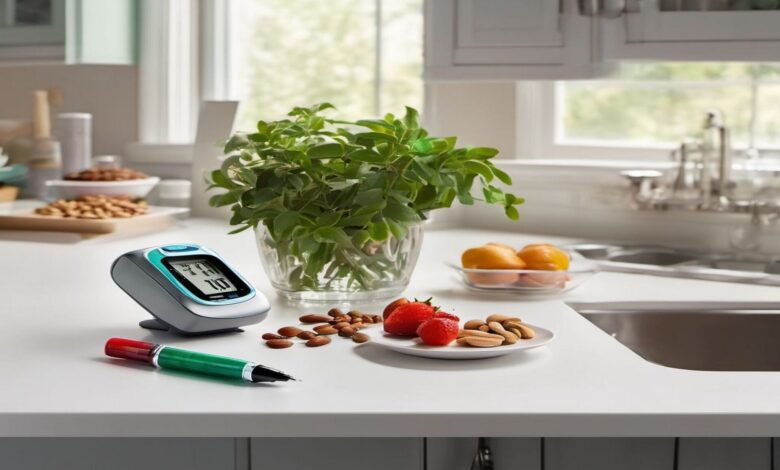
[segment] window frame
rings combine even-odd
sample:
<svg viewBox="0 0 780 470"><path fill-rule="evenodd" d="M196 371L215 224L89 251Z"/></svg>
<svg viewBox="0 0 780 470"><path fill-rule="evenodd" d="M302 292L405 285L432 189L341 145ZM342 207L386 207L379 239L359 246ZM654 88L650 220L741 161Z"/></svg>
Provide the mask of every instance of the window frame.
<svg viewBox="0 0 780 470"><path fill-rule="evenodd" d="M654 162L669 161L674 145L654 145L630 146L615 144L594 145L590 143L562 143L557 135L556 122L557 113L562 106L556 92L557 82L552 81L517 82L516 105L518 119L516 138L517 158L525 160L559 160L641 162ZM525 116L536 116L536 119L526 119Z"/></svg>

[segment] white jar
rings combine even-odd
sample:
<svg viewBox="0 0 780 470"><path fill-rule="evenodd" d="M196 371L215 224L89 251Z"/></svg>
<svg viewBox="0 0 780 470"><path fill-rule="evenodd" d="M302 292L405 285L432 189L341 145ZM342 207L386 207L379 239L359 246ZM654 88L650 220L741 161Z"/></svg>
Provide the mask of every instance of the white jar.
<svg viewBox="0 0 780 470"><path fill-rule="evenodd" d="M66 174L81 171L91 166L92 152L92 115L88 113L59 113L55 125L55 134L61 145L62 165L63 172Z"/></svg>

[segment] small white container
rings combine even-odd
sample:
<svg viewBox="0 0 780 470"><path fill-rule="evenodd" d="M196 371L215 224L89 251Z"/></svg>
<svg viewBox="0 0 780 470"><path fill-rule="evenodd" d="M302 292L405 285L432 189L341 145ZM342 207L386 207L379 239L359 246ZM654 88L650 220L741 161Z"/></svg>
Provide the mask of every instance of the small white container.
<svg viewBox="0 0 780 470"><path fill-rule="evenodd" d="M146 197L151 190L155 187L160 180L159 176L141 179L120 181L82 181L60 180L47 181L46 185L49 189L49 194L55 198L72 199L87 195L100 195L115 196L124 195L141 198Z"/></svg>
<svg viewBox="0 0 780 470"><path fill-rule="evenodd" d="M59 113L55 125L55 134L61 145L62 165L64 174L80 171L91 167L92 149L92 115L88 113Z"/></svg>

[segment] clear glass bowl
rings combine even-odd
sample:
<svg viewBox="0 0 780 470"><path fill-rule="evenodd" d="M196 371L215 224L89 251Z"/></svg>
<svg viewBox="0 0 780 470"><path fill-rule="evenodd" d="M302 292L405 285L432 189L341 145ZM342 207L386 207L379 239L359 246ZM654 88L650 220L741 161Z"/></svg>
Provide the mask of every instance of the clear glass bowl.
<svg viewBox="0 0 780 470"><path fill-rule="evenodd" d="M576 254L572 254L569 269L564 271L520 270L488 269L470 269L451 264L450 266L459 273L464 283L470 288L483 291L497 291L508 292L531 296L552 296L562 294L576 288L593 275L600 271L598 265Z"/></svg>
<svg viewBox="0 0 780 470"><path fill-rule="evenodd" d="M277 243L261 223L255 231L258 250L262 264L273 286L279 294L293 301L306 302L342 302L382 300L396 297L407 287L419 254L423 237L422 223L410 226L406 236L401 240L391 237L382 243L370 241L362 246L332 246L332 254L322 268L313 273L306 273L307 262L291 252L289 241Z"/></svg>

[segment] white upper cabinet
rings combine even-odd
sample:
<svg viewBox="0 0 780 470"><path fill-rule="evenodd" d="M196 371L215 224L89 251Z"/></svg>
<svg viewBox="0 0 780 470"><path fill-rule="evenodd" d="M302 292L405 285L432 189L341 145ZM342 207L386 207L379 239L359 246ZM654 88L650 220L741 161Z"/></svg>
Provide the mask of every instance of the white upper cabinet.
<svg viewBox="0 0 780 470"><path fill-rule="evenodd" d="M24 63L125 64L134 63L136 58L136 34L138 11L138 0L0 0L0 65Z"/></svg>
<svg viewBox="0 0 780 470"><path fill-rule="evenodd" d="M576 78L591 77L598 73L600 66L594 62L594 19L579 14L576 0L427 0L426 6L426 77L430 80L485 79L540 78Z"/></svg>
<svg viewBox="0 0 780 470"><path fill-rule="evenodd" d="M426 0L425 67L427 80L489 80L593 78L608 72L621 60L702 61L780 61L780 0Z"/></svg>
<svg viewBox="0 0 780 470"><path fill-rule="evenodd" d="M602 0L601 21L603 56L606 60L647 60L776 61L780 59L780 2L772 0Z"/></svg>

